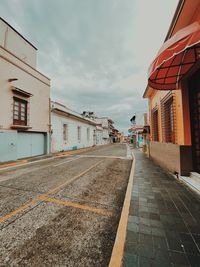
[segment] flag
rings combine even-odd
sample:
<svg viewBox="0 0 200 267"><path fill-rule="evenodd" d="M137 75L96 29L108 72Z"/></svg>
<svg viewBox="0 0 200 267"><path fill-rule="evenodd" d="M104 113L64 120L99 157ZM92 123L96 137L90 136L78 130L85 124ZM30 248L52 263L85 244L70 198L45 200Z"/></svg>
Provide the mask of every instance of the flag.
<svg viewBox="0 0 200 267"><path fill-rule="evenodd" d="M137 124L136 123L136 115L133 115L133 116L130 120L133 125Z"/></svg>

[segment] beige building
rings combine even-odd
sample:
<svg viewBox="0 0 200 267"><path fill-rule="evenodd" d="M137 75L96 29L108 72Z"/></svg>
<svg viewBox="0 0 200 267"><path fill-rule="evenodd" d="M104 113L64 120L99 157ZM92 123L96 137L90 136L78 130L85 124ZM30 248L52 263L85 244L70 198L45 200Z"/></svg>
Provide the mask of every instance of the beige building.
<svg viewBox="0 0 200 267"><path fill-rule="evenodd" d="M36 69L37 53L37 49L27 40L11 26L0 17L0 102L0 162L14 160L22 158L44 154L49 152L50 111L50 79L45 76Z"/></svg>

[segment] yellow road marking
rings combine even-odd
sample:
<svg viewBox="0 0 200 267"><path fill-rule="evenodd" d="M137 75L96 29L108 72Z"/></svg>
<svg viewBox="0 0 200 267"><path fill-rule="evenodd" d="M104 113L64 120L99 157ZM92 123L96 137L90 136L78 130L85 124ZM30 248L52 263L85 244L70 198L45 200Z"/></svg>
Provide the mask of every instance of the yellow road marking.
<svg viewBox="0 0 200 267"><path fill-rule="evenodd" d="M43 201L65 206L70 207L76 208L88 211L99 214L106 216L112 216L113 213L112 212L105 209L99 208L97 208L83 204L81 204L69 201L57 199L55 198L53 198L42 196L39 198Z"/></svg>
<svg viewBox="0 0 200 267"><path fill-rule="evenodd" d="M36 202L40 201L41 197L47 197L48 194L54 193L64 186L67 185L85 174L102 162L104 160L101 160L96 163L81 173L72 178L64 183L61 184L51 189L46 193L41 195L38 197L37 197L31 201L25 204L13 211L4 216L0 217L0 223L5 221L10 218L14 216L28 208L33 204L38 203Z"/></svg>
<svg viewBox="0 0 200 267"><path fill-rule="evenodd" d="M126 232L128 220L129 210L131 198L132 188L134 175L135 167L135 158L133 154L133 161L128 184L124 202L122 211L120 219L116 236L109 265L108 267L121 267L122 265L122 261L124 252L124 248L126 239Z"/></svg>
<svg viewBox="0 0 200 267"><path fill-rule="evenodd" d="M81 173L75 176L69 180L49 190L46 194L50 194L54 193L60 189L62 187L74 181L88 172L95 167L100 164L103 160L102 160L100 161L99 161L87 169Z"/></svg>
<svg viewBox="0 0 200 267"><path fill-rule="evenodd" d="M11 212L4 216L0 217L0 223L3 222L19 213L22 212L28 208L32 205L38 202L38 200L37 199L33 199L33 200L22 206Z"/></svg>
<svg viewBox="0 0 200 267"><path fill-rule="evenodd" d="M88 147L90 148L85 148L74 150L69 151L61 152L56 155L56 157L59 157L63 155L69 155L81 152L87 151L92 149L92 147Z"/></svg>
<svg viewBox="0 0 200 267"><path fill-rule="evenodd" d="M22 161L13 162L1 165L0 164L0 169L3 168L14 166L20 165L27 162L27 160L20 160Z"/></svg>

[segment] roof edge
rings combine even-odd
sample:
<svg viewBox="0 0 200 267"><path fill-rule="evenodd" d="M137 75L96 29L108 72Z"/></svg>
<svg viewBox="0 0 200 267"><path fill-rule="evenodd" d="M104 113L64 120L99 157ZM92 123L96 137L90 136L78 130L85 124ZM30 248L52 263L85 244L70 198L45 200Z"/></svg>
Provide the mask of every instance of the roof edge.
<svg viewBox="0 0 200 267"><path fill-rule="evenodd" d="M178 20L180 14L185 3L185 0L179 0L178 4L176 9L172 20L168 31L165 39L164 42L168 40L170 38L173 31L175 27Z"/></svg>
<svg viewBox="0 0 200 267"><path fill-rule="evenodd" d="M21 37L30 45L36 50L39 50L29 41L20 33L12 26L5 20L1 17L0 18L1 22L2 21L13 30Z"/></svg>
<svg viewBox="0 0 200 267"><path fill-rule="evenodd" d="M143 98L149 98L151 95L153 91L154 93L154 88L153 88L147 84L147 86L143 95Z"/></svg>
<svg viewBox="0 0 200 267"><path fill-rule="evenodd" d="M96 126L96 123L88 120L84 118L77 116L74 114L69 113L71 112L64 111L58 108L54 108L50 111L53 112L57 113L56 112L56 111L61 113L64 114L68 115L70 117L76 118L77 120L84 121L88 124L95 126Z"/></svg>

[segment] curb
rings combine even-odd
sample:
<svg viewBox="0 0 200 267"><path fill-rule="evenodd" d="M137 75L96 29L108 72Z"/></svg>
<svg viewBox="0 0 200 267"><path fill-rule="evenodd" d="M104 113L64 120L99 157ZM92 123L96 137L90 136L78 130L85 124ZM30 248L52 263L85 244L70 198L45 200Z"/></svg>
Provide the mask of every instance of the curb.
<svg viewBox="0 0 200 267"><path fill-rule="evenodd" d="M82 153L94 149L94 147L88 147L90 148L85 148L74 150L64 152L60 152L46 158L44 158L32 161L25 160L15 161L17 162L8 163L0 165L0 172L5 170L9 170L10 169L24 166L29 165L35 164L41 162L56 159L54 158L65 157L79 153Z"/></svg>
<svg viewBox="0 0 200 267"><path fill-rule="evenodd" d="M27 160L18 160L20 161L12 162L0 165L0 170L3 169L5 169L11 167L20 166L18 165L22 166L21 165L28 162Z"/></svg>
<svg viewBox="0 0 200 267"><path fill-rule="evenodd" d="M118 227L114 245L113 248L109 265L109 267L121 267L122 265L124 250L125 243L126 239L126 233L128 221L129 210L131 198L132 188L134 175L135 167L135 158L133 152L132 154L133 160L129 177L129 179L125 196L125 198L122 210Z"/></svg>

